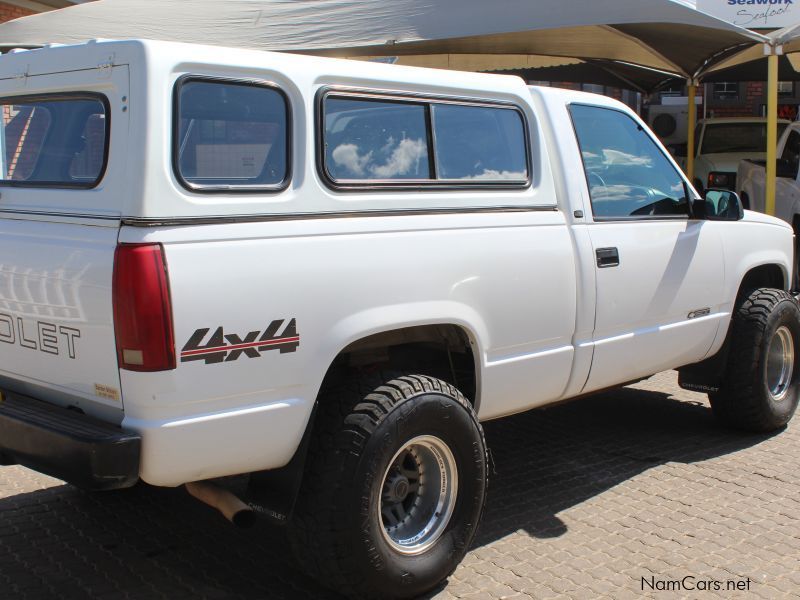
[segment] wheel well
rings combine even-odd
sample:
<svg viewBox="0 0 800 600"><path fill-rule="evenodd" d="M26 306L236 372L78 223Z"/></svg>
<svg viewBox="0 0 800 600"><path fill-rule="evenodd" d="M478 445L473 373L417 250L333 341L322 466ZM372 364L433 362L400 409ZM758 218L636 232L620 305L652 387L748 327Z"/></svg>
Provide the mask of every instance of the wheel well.
<svg viewBox="0 0 800 600"><path fill-rule="evenodd" d="M374 370L402 371L409 374L430 375L456 386L478 412L477 381L477 368L471 335L464 328L450 324L441 324L403 328L368 336L350 344L337 355L327 371L320 390L322 396L327 386L343 378ZM285 524L290 520L305 472L306 456L316 429L316 416L321 408L316 403L303 437L295 454L287 465L279 469L251 474L248 493L253 503L276 523Z"/></svg>
<svg viewBox="0 0 800 600"><path fill-rule="evenodd" d="M738 306L741 300L753 290L759 288L764 288L787 289L784 274L780 266L773 264L766 264L754 268L747 272L743 279L738 292L736 305Z"/></svg>
<svg viewBox="0 0 800 600"><path fill-rule="evenodd" d="M700 392L717 392L728 362L728 358L731 339L731 333L733 321L731 321L723 345L716 354L702 361L679 368L679 384L682 388ZM784 274L780 266L773 263L752 268L744 277L738 291L734 307L735 312L753 290L760 288L786 289Z"/></svg>
<svg viewBox="0 0 800 600"><path fill-rule="evenodd" d="M324 379L356 370L368 370L376 368L428 375L445 381L457 387L477 410L477 367L471 337L462 327L450 324L409 327L383 332L366 337L352 343L342 350L333 362Z"/></svg>

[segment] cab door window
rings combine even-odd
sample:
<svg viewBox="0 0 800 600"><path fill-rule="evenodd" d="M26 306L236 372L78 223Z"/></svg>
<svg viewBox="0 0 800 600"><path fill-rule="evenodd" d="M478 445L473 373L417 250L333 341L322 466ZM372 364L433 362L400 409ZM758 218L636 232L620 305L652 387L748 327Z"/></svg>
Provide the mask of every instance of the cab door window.
<svg viewBox="0 0 800 600"><path fill-rule="evenodd" d="M638 123L624 112L603 107L573 104L570 111L581 153L595 220L645 219L662 218L689 218L688 189L683 179L652 139Z"/></svg>

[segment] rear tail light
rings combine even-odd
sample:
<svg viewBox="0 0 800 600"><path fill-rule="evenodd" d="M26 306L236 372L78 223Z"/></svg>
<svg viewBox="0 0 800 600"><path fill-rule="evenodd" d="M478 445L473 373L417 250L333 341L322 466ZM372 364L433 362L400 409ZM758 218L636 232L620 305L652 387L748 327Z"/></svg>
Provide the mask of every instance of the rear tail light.
<svg viewBox="0 0 800 600"><path fill-rule="evenodd" d="M160 371L174 369L176 365L171 305L168 281L162 246L158 244L121 244L116 247L114 263L113 286L113 302L114 324L118 359L120 368L135 371Z"/></svg>
<svg viewBox="0 0 800 600"><path fill-rule="evenodd" d="M708 176L707 188L720 188L733 190L735 186L736 175L735 173L719 172L710 172Z"/></svg>

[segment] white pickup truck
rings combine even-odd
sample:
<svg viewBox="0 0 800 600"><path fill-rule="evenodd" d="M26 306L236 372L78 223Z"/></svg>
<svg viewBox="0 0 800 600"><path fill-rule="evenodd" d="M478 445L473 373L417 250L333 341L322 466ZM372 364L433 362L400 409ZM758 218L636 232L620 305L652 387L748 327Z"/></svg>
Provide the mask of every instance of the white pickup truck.
<svg viewBox="0 0 800 600"><path fill-rule="evenodd" d="M469 548L487 498L487 451L480 423L678 368L683 385L709 392L714 412L731 426L764 432L787 424L798 403L800 312L789 290L793 248L792 231L782 220L743 210L735 193L711 191L702 200L643 122L623 104L602 96L529 87L516 78L177 44L125 40L19 51L0 58L2 168L0 190L0 453L5 464L19 463L91 489L123 488L137 483L186 487L236 518L230 492L203 481L250 473L252 506L286 525L301 562L325 584L354 597L414 597L450 575Z"/></svg>
<svg viewBox="0 0 800 600"><path fill-rule="evenodd" d="M742 159L764 159L766 155L766 118L753 117L705 118L699 121L695 130L695 177L693 182L696 189L700 191L709 188L737 190L737 167ZM786 120L778 120L779 135L790 123Z"/></svg>
<svg viewBox="0 0 800 600"><path fill-rule="evenodd" d="M775 215L793 226L796 233L800 231L800 182L798 178L800 167L800 122L794 122L779 135L777 150ZM740 190L740 194L743 204L751 209L765 212L765 185L766 177L765 160L749 159L739 162L737 177L738 184L736 189Z"/></svg>

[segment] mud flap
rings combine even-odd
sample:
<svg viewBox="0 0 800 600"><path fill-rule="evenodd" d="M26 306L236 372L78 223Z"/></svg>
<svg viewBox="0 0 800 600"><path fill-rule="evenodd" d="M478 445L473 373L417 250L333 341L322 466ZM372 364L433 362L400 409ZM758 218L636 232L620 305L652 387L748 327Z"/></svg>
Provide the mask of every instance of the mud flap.
<svg viewBox="0 0 800 600"><path fill-rule="evenodd" d="M678 369L679 377L678 381L680 388L701 393L713 393L718 392L725 375L730 345L728 336L720 351L715 355L700 362L687 365Z"/></svg>
<svg viewBox="0 0 800 600"><path fill-rule="evenodd" d="M307 426L299 447L290 461L286 466L278 469L257 472L250 475L248 486L245 496L246 503L256 512L278 525L286 525L291 519L297 497L302 482L306 460L317 409L315 404Z"/></svg>

